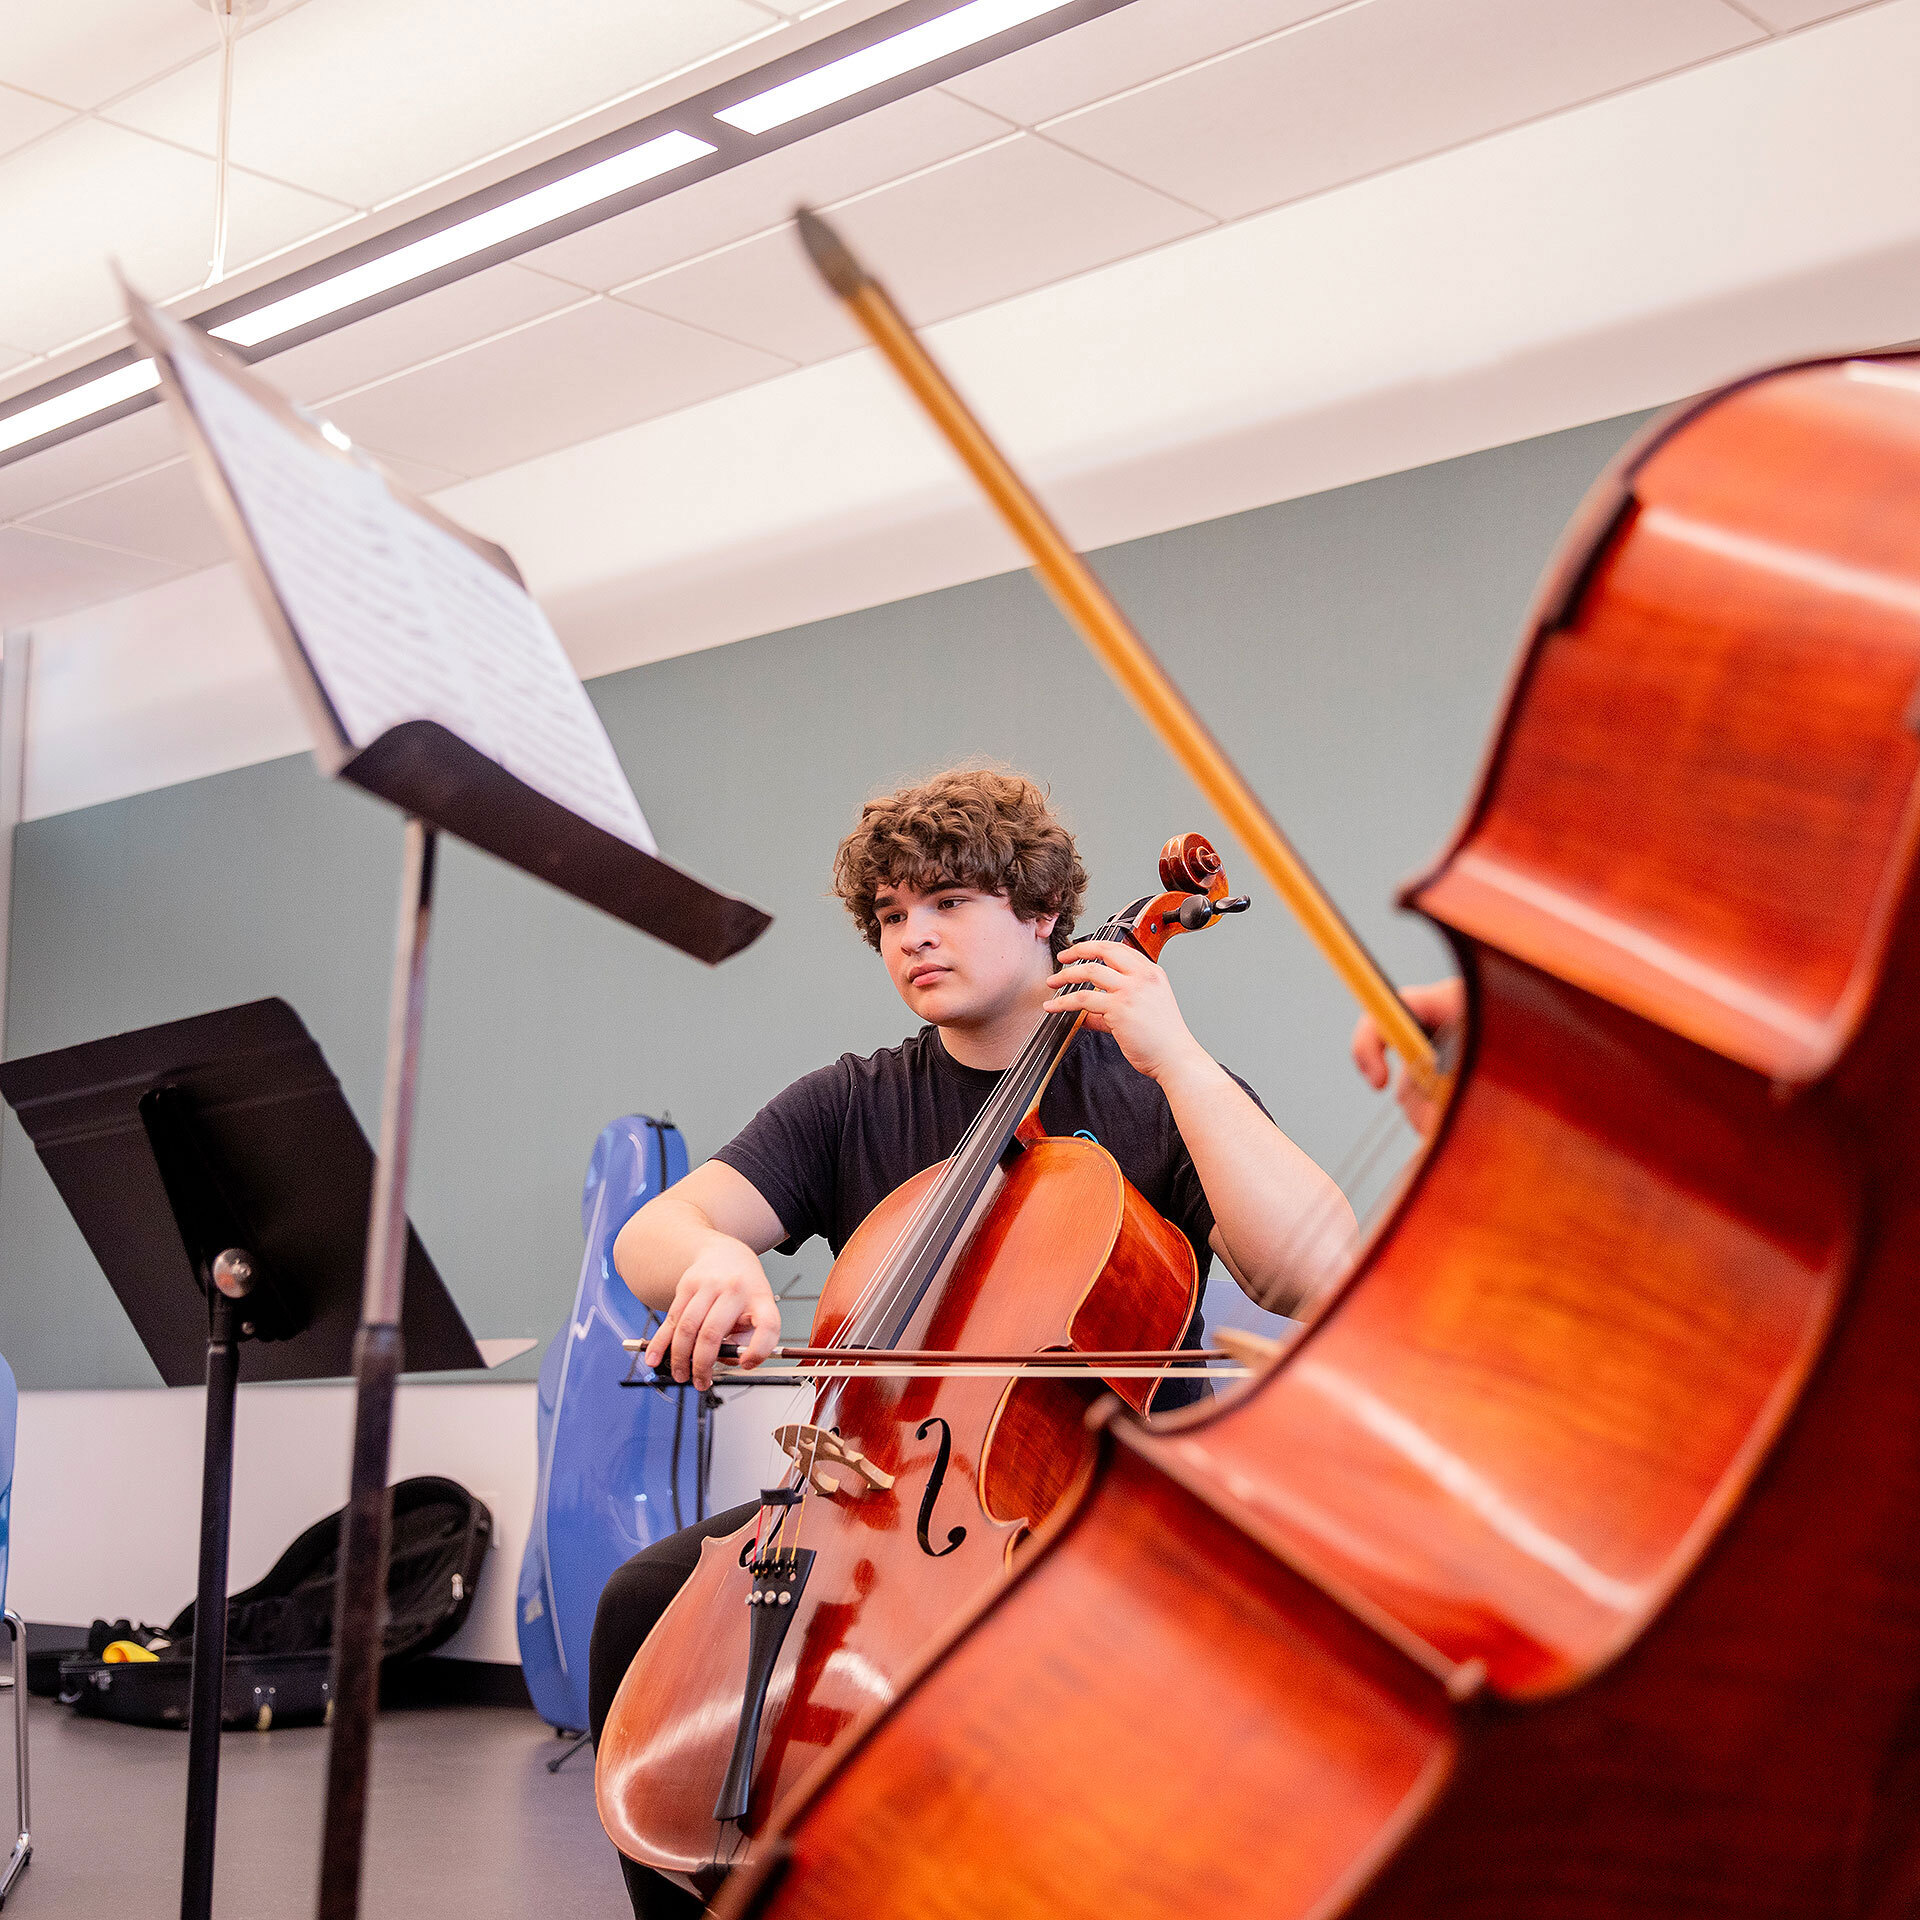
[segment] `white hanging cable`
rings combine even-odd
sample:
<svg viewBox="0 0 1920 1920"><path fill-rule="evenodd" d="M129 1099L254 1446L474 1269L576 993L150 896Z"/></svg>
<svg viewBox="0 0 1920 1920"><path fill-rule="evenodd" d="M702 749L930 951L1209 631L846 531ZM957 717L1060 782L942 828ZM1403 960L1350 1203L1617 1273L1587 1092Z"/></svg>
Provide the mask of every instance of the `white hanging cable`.
<svg viewBox="0 0 1920 1920"><path fill-rule="evenodd" d="M232 107L232 82L235 44L252 0L207 0L221 41L213 244L209 272L202 288L213 287L225 277L229 233L229 154Z"/></svg>

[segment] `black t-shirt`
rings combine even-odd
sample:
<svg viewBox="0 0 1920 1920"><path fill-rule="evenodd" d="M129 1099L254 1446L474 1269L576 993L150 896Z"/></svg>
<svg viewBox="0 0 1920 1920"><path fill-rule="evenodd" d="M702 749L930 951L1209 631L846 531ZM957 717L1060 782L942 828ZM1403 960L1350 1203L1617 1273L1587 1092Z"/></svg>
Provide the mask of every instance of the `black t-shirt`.
<svg viewBox="0 0 1920 1920"><path fill-rule="evenodd" d="M935 1027L928 1025L902 1044L863 1058L849 1054L791 1084L714 1156L746 1178L770 1205L789 1237L781 1251L790 1253L815 1234L825 1238L835 1257L869 1212L907 1178L950 1156L1002 1076L963 1065L949 1056ZM1111 1153L1132 1186L1190 1239L1203 1283L1210 1265L1213 1214L1159 1084L1130 1066L1112 1036L1083 1030L1074 1037L1040 1100L1039 1119L1048 1134L1088 1136ZM1163 1410L1205 1391L1170 1381L1155 1402ZM1201 1315L1196 1311L1185 1344L1198 1347L1204 1339Z"/></svg>

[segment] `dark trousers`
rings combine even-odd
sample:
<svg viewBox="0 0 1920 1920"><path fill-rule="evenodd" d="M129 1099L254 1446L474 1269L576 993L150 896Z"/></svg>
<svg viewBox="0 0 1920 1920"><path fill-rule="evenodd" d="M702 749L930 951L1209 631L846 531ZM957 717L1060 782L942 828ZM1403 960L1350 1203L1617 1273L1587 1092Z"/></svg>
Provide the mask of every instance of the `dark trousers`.
<svg viewBox="0 0 1920 1920"><path fill-rule="evenodd" d="M616 1693L642 1642L696 1567L704 1539L735 1532L753 1520L758 1502L726 1510L652 1544L624 1564L608 1581L598 1604L590 1648L589 1675L590 1732L596 1747ZM621 1856L620 1861L633 1911L640 1920L689 1920L705 1911L701 1902L683 1887Z"/></svg>

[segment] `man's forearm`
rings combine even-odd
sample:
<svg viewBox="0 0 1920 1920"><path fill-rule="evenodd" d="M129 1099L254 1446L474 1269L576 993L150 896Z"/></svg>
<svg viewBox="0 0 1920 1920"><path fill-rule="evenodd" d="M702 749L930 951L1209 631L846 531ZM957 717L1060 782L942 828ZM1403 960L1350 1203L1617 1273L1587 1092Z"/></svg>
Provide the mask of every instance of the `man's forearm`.
<svg viewBox="0 0 1920 1920"><path fill-rule="evenodd" d="M638 1211L617 1236L613 1252L615 1268L641 1303L662 1312L672 1303L679 1280L696 1257L716 1241L730 1241L699 1207L669 1192L657 1196Z"/></svg>
<svg viewBox="0 0 1920 1920"><path fill-rule="evenodd" d="M1198 1050L1166 1071L1159 1080L1204 1189L1222 1241L1246 1291L1261 1304L1281 1313L1300 1305L1336 1277L1350 1258L1358 1227L1341 1189L1308 1155L1291 1142L1211 1057Z"/></svg>

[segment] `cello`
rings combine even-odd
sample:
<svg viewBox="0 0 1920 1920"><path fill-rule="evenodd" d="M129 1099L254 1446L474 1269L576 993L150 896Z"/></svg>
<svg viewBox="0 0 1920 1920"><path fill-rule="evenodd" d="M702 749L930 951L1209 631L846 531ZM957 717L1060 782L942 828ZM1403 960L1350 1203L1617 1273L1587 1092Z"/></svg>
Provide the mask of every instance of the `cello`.
<svg viewBox="0 0 1920 1920"><path fill-rule="evenodd" d="M913 1176L878 1205L843 1247L823 1287L808 1348L823 1377L810 1418L775 1431L792 1467L742 1534L704 1542L699 1565L642 1645L615 1698L598 1747L595 1788L603 1826L628 1857L705 1889L736 1860L787 1786L890 1685L890 1678L954 1610L1000 1575L1013 1549L1061 1498L1088 1451L1083 1415L1104 1382L1141 1412L1162 1379L1194 1357L1176 1352L1197 1304L1197 1265L1191 1244L1128 1183L1112 1155L1088 1137L1048 1138L1036 1118L1043 1091L1085 1016L1065 1010L1045 1014L949 1159ZM1090 937L1127 943L1156 960L1169 940L1241 909L1207 840L1186 833L1161 850L1161 892L1134 901Z"/></svg>
<svg viewBox="0 0 1920 1920"><path fill-rule="evenodd" d="M1436 1136L1393 1212L1302 1336L1245 1391L1151 1432L1104 1403L1096 1463L1027 1556L801 1788L720 1905L731 1920L886 1920L967 1914L1149 1920L1193 1912L1290 1920L1617 1920L1620 1915L1892 1920L1920 1909L1920 749L1920 355L1798 364L1741 382L1669 415L1602 478L1547 574L1477 794L1447 854L1404 896L1449 935L1469 989L1467 1045Z"/></svg>

